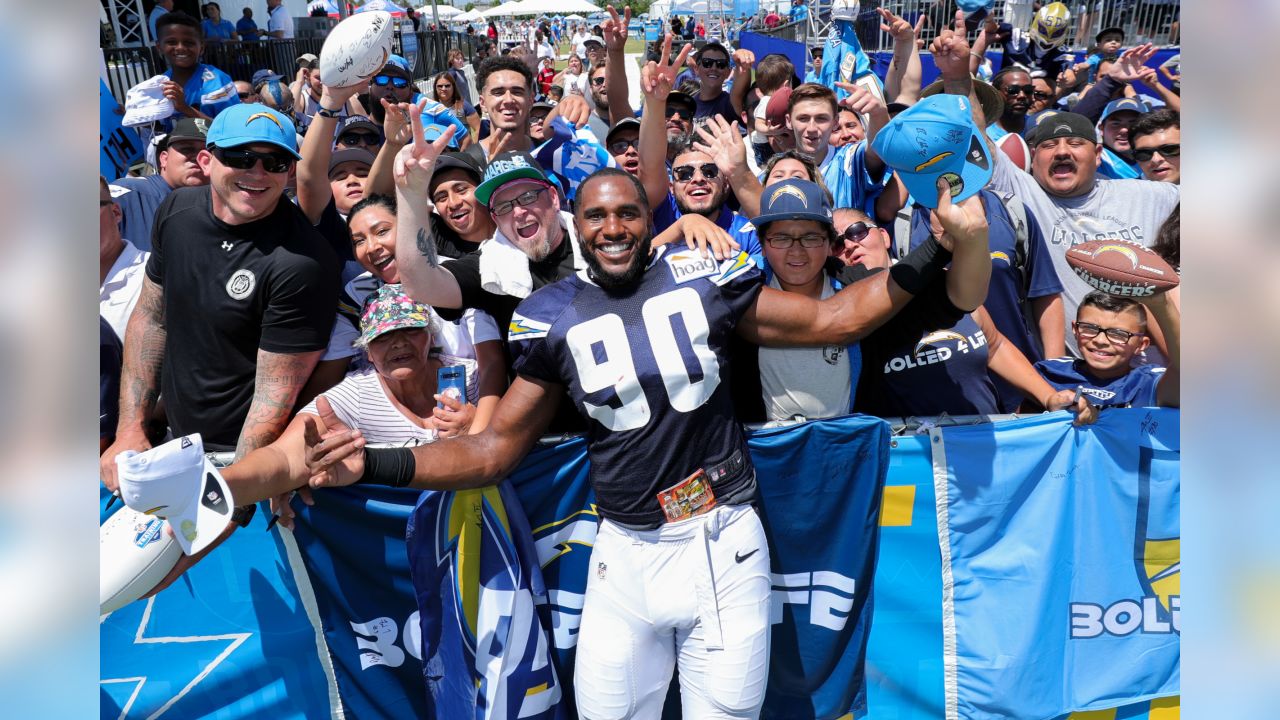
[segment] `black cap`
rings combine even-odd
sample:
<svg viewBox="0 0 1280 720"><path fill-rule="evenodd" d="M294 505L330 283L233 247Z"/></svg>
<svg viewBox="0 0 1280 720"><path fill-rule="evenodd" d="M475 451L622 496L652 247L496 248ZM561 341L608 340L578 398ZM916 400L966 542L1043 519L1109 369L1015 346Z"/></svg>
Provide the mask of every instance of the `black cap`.
<svg viewBox="0 0 1280 720"><path fill-rule="evenodd" d="M609 130L605 139L606 146L613 137L620 131L627 128L635 128L638 130L640 126L640 121L634 117L628 117L619 121Z"/></svg>
<svg viewBox="0 0 1280 720"><path fill-rule="evenodd" d="M1027 144L1032 148L1044 141L1064 137L1075 137L1097 143L1097 132L1093 122L1083 115L1070 112L1056 112L1052 114L1045 113L1040 116L1036 125L1026 136Z"/></svg>
<svg viewBox="0 0 1280 720"><path fill-rule="evenodd" d="M375 160L375 155L367 150L362 148L347 148L333 153L329 165L328 172L332 172L336 168L342 163L355 161L365 163L371 167Z"/></svg>
<svg viewBox="0 0 1280 720"><path fill-rule="evenodd" d="M175 140L193 140L206 141L210 121L203 118L194 118L184 117L175 122L173 129L158 146L159 149L166 149L169 143Z"/></svg>
<svg viewBox="0 0 1280 720"><path fill-rule="evenodd" d="M441 154L436 161L432 177L431 186L434 190L434 182L445 170L454 168L463 170L473 177L477 185L481 182L483 175L483 169L478 161L470 154L459 151L449 151Z"/></svg>
<svg viewBox="0 0 1280 720"><path fill-rule="evenodd" d="M1103 36L1112 33L1118 33L1121 37L1121 42L1124 42L1125 34L1123 28L1119 27L1109 27L1101 30L1095 37L1095 45L1100 43Z"/></svg>
<svg viewBox="0 0 1280 720"><path fill-rule="evenodd" d="M340 136L349 130L356 129L364 129L382 137L382 129L367 116L359 115L350 115L340 120L334 136Z"/></svg>
<svg viewBox="0 0 1280 720"><path fill-rule="evenodd" d="M696 103L693 97L686 93L678 91L673 91L669 93L667 100L667 106L669 107L673 104L680 104L688 110L688 114L680 113L688 119L691 119L692 115L696 112Z"/></svg>

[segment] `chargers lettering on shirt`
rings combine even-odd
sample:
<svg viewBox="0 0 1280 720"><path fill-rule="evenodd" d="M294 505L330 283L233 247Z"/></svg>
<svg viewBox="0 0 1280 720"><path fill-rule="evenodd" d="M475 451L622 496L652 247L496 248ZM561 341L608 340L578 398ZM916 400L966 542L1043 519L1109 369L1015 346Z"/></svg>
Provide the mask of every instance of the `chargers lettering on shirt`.
<svg viewBox="0 0 1280 720"><path fill-rule="evenodd" d="M951 359L956 353L965 354L983 347L988 343L982 330L978 329L976 333L966 336L951 330L935 331L924 336L911 353L896 356L887 361L884 368L884 374L899 372L937 363L944 363Z"/></svg>

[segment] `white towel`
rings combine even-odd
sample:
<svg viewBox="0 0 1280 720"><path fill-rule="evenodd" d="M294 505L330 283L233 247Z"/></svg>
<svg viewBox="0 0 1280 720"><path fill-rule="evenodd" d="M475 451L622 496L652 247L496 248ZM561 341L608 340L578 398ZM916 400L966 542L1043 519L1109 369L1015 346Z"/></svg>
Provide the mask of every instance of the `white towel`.
<svg viewBox="0 0 1280 720"><path fill-rule="evenodd" d="M480 275L483 289L494 294L503 294L521 298L527 297L533 290L532 278L529 268L529 258L523 251L504 236L499 229L492 240L480 244ZM574 270L583 270L586 266L579 248L572 214L560 211L560 220L567 233L563 242L568 242L574 255Z"/></svg>

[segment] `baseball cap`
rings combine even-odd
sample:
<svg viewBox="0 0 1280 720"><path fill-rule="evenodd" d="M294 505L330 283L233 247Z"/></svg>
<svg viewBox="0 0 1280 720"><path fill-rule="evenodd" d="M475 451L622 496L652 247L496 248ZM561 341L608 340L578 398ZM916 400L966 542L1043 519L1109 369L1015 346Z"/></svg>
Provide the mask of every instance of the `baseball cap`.
<svg viewBox="0 0 1280 720"><path fill-rule="evenodd" d="M1113 100L1106 105L1100 117L1099 123L1105 122L1109 116L1119 112L1134 112L1140 114L1144 113L1148 111L1146 104L1139 100L1127 97Z"/></svg>
<svg viewBox="0 0 1280 720"><path fill-rule="evenodd" d="M275 73L269 69L260 69L253 73L251 80L251 85L256 89L262 84L272 80L277 80L284 76Z"/></svg>
<svg viewBox="0 0 1280 720"><path fill-rule="evenodd" d="M696 103L692 97L686 93L677 91L673 91L668 95L667 102L667 107L670 108L673 104L677 104L681 106L681 116L688 120L696 113Z"/></svg>
<svg viewBox="0 0 1280 720"><path fill-rule="evenodd" d="M207 139L207 133L211 122L204 118L191 118L183 117L174 124L174 128L159 145L158 149L163 150L172 142L176 140L198 140L204 143Z"/></svg>
<svg viewBox="0 0 1280 720"><path fill-rule="evenodd" d="M640 126L640 121L634 117L628 117L620 120L611 127L606 136L605 141L606 146L611 139L620 131L627 128L635 128L638 130Z"/></svg>
<svg viewBox="0 0 1280 720"><path fill-rule="evenodd" d="M1118 27L1108 27L1103 29L1095 35L1095 44L1099 44L1104 36L1108 34L1117 33L1120 35L1121 42L1123 43L1125 36L1124 28Z"/></svg>
<svg viewBox="0 0 1280 720"><path fill-rule="evenodd" d="M995 166L986 149L982 130L973 123L969 98L947 94L923 98L889 122L877 135L871 147L899 176L915 200L926 207L937 208L937 180L940 176L950 182L952 200L958 202L976 194L990 181Z"/></svg>
<svg viewBox="0 0 1280 720"><path fill-rule="evenodd" d="M297 150L297 136L293 121L279 112L259 103L234 105L220 112L214 119L209 129L206 140L208 146L226 148L255 143L263 143L276 146L287 151L296 159L302 159Z"/></svg>
<svg viewBox="0 0 1280 720"><path fill-rule="evenodd" d="M172 102L164 96L163 85L169 78L163 75L157 75L143 81L132 87L127 91L125 103L125 112L120 124L126 127L145 125L172 116L175 110Z"/></svg>
<svg viewBox="0 0 1280 720"><path fill-rule="evenodd" d="M411 67L407 59L399 55L391 54L380 72L393 74L400 73L407 77L411 77Z"/></svg>
<svg viewBox="0 0 1280 720"><path fill-rule="evenodd" d="M300 66L304 64L304 63L309 65L317 63L318 59L316 55L311 53L304 53L296 58L296 64Z"/></svg>
<svg viewBox="0 0 1280 720"><path fill-rule="evenodd" d="M369 118L362 115L351 115L340 119L334 136L337 137L350 130L357 129L366 130L382 137L382 129Z"/></svg>
<svg viewBox="0 0 1280 720"><path fill-rule="evenodd" d="M531 107L531 113L533 110L544 109L549 110L555 107L555 104L550 102L544 101L539 101L534 103Z"/></svg>
<svg viewBox="0 0 1280 720"><path fill-rule="evenodd" d="M376 338L386 333L405 328L431 328L430 310L428 306L415 301L405 293L398 282L384 285L368 296L363 305L360 324L361 334L356 344L365 347Z"/></svg>
<svg viewBox="0 0 1280 720"><path fill-rule="evenodd" d="M330 173L341 164L347 162L362 162L371 167L375 160L375 155L364 148L347 148L333 153L328 168Z"/></svg>
<svg viewBox="0 0 1280 720"><path fill-rule="evenodd" d="M218 471L205 456L201 434L194 433L140 453L131 450L120 453L116 458L121 496L127 506L136 511L167 519L179 544L187 555L194 555L204 549L225 530L235 506L228 486Z"/></svg>
<svg viewBox="0 0 1280 720"><path fill-rule="evenodd" d="M510 151L498 155L490 161L484 172L483 180L473 193L478 201L488 208L492 193L507 183L521 179L536 180L551 185L551 181L533 157L526 152Z"/></svg>
<svg viewBox="0 0 1280 720"><path fill-rule="evenodd" d="M437 178L441 177L444 171L453 168L462 170L473 177L478 186L484 177L484 171L479 162L472 155L459 151L448 151L441 154L436 161L434 168L430 185L433 190Z"/></svg>
<svg viewBox="0 0 1280 720"><path fill-rule="evenodd" d="M771 222L778 220L812 220L830 226L833 221L831 204L825 192L816 183L803 179L791 178L766 186L761 196L761 213L758 217L752 218L751 223L758 229Z"/></svg>
<svg viewBox="0 0 1280 720"><path fill-rule="evenodd" d="M593 43L598 44L602 47L604 47L603 39L598 36L590 36L585 40L583 42L584 46Z"/></svg>
<svg viewBox="0 0 1280 720"><path fill-rule="evenodd" d="M974 78L973 85L983 113L985 122L989 125L993 123L1002 116L1004 108L1004 102L1001 91L996 90L991 84ZM944 93L943 82L940 78L928 86L921 93L922 98L934 96Z"/></svg>
<svg viewBox="0 0 1280 720"><path fill-rule="evenodd" d="M1044 112L1035 125L1025 136L1028 146L1033 149L1042 142L1063 137L1073 137L1085 139L1097 144L1097 130L1093 123L1085 116L1070 112L1056 112L1051 115Z"/></svg>

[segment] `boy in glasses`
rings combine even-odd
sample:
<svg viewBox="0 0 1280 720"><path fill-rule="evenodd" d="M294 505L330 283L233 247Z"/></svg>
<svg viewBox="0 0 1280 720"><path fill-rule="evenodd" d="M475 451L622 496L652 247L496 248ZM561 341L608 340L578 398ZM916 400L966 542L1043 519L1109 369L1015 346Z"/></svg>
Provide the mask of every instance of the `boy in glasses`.
<svg viewBox="0 0 1280 720"><path fill-rule="evenodd" d="M718 42L713 41L707 43L693 55L693 70L700 84L699 94L695 96L696 107L695 118L699 119L719 115L727 122L733 122L740 117L741 102L735 103L730 93L724 92L723 87L730 74L730 55L727 49ZM751 83L749 74L747 84Z"/></svg>
<svg viewBox="0 0 1280 720"><path fill-rule="evenodd" d="M1093 291L1081 301L1072 329L1080 349L1081 359L1066 357L1038 362L1036 367L1049 383L1060 389L1079 389L1092 404L1102 407L1180 407L1180 313L1165 293L1145 298L1124 298ZM1163 330L1167 345L1169 366L1165 368L1147 365L1131 367L1134 356L1148 347L1150 341L1144 305Z"/></svg>
<svg viewBox="0 0 1280 720"><path fill-rule="evenodd" d="M1130 129L1129 134L1134 159L1142 171L1145 178L1149 180L1179 184L1180 180L1180 113L1168 108L1160 108L1139 117Z"/></svg>

